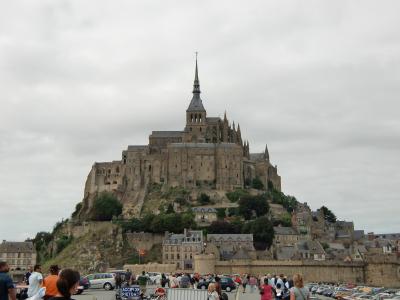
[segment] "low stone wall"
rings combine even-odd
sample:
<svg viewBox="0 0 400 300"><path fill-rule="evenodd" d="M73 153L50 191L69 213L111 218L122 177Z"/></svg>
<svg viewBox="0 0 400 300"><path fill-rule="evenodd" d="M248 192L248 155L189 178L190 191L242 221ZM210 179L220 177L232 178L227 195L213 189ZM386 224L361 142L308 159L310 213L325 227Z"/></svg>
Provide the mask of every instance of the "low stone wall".
<svg viewBox="0 0 400 300"><path fill-rule="evenodd" d="M130 269L133 274L140 274L143 272L141 271L150 272L171 273L172 273L176 272L176 268L175 264L163 264L153 263L150 263L146 264L127 264L123 266L124 270Z"/></svg>
<svg viewBox="0 0 400 300"><path fill-rule="evenodd" d="M328 261L287 261L265 260L244 260L214 261L212 255L207 254L202 255L195 255L194 260L195 272L203 274L211 273L224 274L253 274L257 275L272 274L284 274L288 276L298 273L302 274L306 282L323 282L367 284L373 286L396 287L400 287L400 261L396 258L370 259L365 262L352 262L352 263Z"/></svg>
<svg viewBox="0 0 400 300"><path fill-rule="evenodd" d="M242 274L247 273L259 275L271 273L272 274L284 274L290 276L297 273L303 274L304 278L307 282L341 282L364 283L364 265L358 263L344 264L346 263L324 262L286 261L243 261L217 261L215 268L216 272L220 274Z"/></svg>

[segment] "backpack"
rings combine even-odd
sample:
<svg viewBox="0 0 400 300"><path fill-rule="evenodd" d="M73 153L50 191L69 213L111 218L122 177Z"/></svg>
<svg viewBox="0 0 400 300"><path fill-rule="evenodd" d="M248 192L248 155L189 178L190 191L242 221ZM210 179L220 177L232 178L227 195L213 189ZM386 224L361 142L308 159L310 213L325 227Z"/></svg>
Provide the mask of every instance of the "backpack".
<svg viewBox="0 0 400 300"><path fill-rule="evenodd" d="M228 295L226 293L222 293L221 296L221 300L228 300Z"/></svg>

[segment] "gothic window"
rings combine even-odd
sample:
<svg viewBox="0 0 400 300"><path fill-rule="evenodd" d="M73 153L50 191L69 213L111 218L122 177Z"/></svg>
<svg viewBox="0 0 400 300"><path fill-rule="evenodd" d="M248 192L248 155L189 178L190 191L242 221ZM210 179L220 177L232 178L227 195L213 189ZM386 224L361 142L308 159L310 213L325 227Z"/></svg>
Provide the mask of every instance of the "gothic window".
<svg viewBox="0 0 400 300"><path fill-rule="evenodd" d="M118 174L120 170L118 166L116 167L116 171Z"/></svg>
<svg viewBox="0 0 400 300"><path fill-rule="evenodd" d="M191 114L191 121L193 124L193 114Z"/></svg>
<svg viewBox="0 0 400 300"><path fill-rule="evenodd" d="M192 127L190 127L190 131L192 131Z"/></svg>
<svg viewBox="0 0 400 300"><path fill-rule="evenodd" d="M202 132L202 128L200 126L200 132Z"/></svg>

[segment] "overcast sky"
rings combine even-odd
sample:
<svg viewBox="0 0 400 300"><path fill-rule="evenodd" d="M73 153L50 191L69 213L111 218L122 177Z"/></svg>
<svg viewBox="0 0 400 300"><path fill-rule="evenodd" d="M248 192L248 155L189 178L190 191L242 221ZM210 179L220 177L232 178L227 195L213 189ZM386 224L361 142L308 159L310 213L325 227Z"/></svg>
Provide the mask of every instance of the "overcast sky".
<svg viewBox="0 0 400 300"><path fill-rule="evenodd" d="M325 204L341 219L354 220L356 229L384 233L400 231L400 22L398 1L154 1L33 1L22 1L2 1L0 8L0 239L19 240L34 236L38 231L50 231L57 220L69 217L77 203L82 199L85 180L94 161L121 160L121 151L131 144L146 144L151 130L182 130L185 122L185 111L191 98L194 70L194 52L199 50L199 72L203 102L209 116L223 116L225 109L229 119L240 123L243 138L250 140L251 152L261 152L267 142L272 162L278 166L284 192L316 209Z"/></svg>

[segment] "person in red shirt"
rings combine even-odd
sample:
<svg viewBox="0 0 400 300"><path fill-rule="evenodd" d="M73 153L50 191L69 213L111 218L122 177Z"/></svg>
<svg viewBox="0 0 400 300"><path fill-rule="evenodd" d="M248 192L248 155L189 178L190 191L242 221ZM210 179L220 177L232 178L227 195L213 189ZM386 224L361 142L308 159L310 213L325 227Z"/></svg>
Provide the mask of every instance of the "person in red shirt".
<svg viewBox="0 0 400 300"><path fill-rule="evenodd" d="M263 283L260 287L261 300L272 300L273 298L273 293L272 288L268 283L268 278L264 278L264 285Z"/></svg>
<svg viewBox="0 0 400 300"><path fill-rule="evenodd" d="M58 275L59 273L59 269L58 265L51 265L49 270L51 274L44 278L43 286L46 288L46 292L44 298L44 300L46 300L50 298L55 297L59 292L56 284L59 277Z"/></svg>

